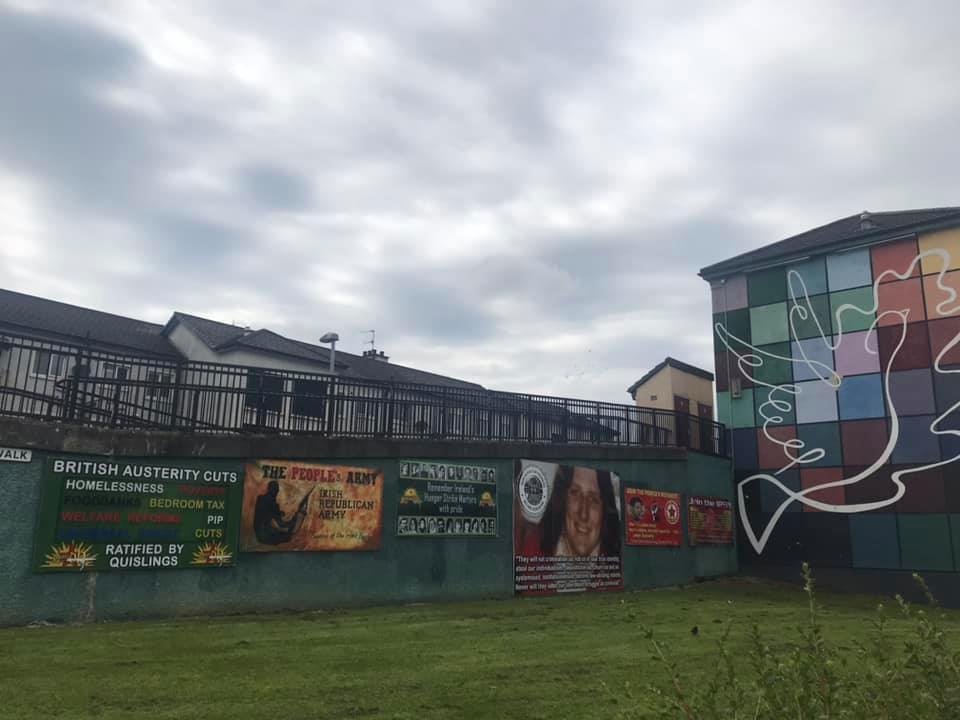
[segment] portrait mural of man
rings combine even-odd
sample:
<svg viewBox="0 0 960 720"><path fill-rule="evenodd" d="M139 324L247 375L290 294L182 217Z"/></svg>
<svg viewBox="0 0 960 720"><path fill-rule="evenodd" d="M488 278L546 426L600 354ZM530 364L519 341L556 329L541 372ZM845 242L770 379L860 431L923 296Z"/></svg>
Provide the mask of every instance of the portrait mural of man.
<svg viewBox="0 0 960 720"><path fill-rule="evenodd" d="M606 470L531 461L519 461L516 477L514 519L515 587L517 594L546 594L562 592L614 590L623 588L622 567L622 529L619 476Z"/></svg>

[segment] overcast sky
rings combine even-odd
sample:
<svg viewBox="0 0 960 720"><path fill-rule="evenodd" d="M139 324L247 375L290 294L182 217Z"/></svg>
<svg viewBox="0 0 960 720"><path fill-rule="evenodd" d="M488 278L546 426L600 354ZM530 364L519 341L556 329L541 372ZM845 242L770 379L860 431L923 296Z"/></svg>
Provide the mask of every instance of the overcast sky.
<svg viewBox="0 0 960 720"><path fill-rule="evenodd" d="M960 3L693 3L439 0L434 3L295 0L0 2L0 287L159 322L177 310L315 341L324 331L338 331L343 349L358 352L372 327L379 347L397 362L505 389L627 402L626 387L667 354L712 369L708 285L696 276L700 267L855 212L958 204L960 101Z"/></svg>

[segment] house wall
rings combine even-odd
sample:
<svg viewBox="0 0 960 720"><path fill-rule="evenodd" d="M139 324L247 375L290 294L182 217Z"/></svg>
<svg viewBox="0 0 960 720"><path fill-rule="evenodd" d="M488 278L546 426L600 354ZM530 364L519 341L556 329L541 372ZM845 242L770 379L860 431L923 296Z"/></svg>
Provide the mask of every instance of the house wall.
<svg viewBox="0 0 960 720"><path fill-rule="evenodd" d="M321 362L314 362L281 356L271 353L245 349L233 349L222 352L213 351L186 325L179 323L168 334L168 340L190 361L220 363L285 371L328 374L329 364Z"/></svg>
<svg viewBox="0 0 960 720"><path fill-rule="evenodd" d="M668 366L661 370L635 391L634 396L636 405L643 407L649 407L667 410L673 410L673 376L671 372L672 368Z"/></svg>
<svg viewBox="0 0 960 720"><path fill-rule="evenodd" d="M671 382L673 395L689 399L691 402L690 413L698 416L699 406L703 405L713 408L714 400L713 382L706 379L671 367L669 368L672 378ZM673 400L671 397L671 409Z"/></svg>
<svg viewBox="0 0 960 720"><path fill-rule="evenodd" d="M731 465L726 459L673 449L656 450L490 443L352 441L311 438L272 438L105 431L0 418L0 432L8 445L34 447L34 458L29 464L0 462L0 505L9 509L0 551L0 625L44 620L59 621L310 609L367 604L513 597L513 476L516 459L525 458L604 468L619 474L623 485L732 498ZM382 547L378 550L363 552L242 553L235 567L205 570L145 570L56 575L32 573L31 560L45 458L66 450L95 457L204 458L238 470L246 458L290 458L382 468L385 476ZM498 536L490 539L401 538L396 536L399 458L437 459L497 468ZM626 590L669 585L736 572L735 546L678 547L623 547L623 568Z"/></svg>
<svg viewBox="0 0 960 720"><path fill-rule="evenodd" d="M729 277L713 286L718 419L730 427L736 478L741 492L741 562L754 571L796 571L802 561L830 571L870 571L872 575L913 571L953 578L960 569L960 485L956 481L960 451L960 412L960 348L952 346L960 334L960 304L952 293L960 287L960 228L816 257L797 263ZM746 367L737 358L751 353L764 360L758 368ZM740 399L730 395L734 378L743 385ZM723 342L725 332L737 338ZM792 285L797 303L789 298Z"/></svg>

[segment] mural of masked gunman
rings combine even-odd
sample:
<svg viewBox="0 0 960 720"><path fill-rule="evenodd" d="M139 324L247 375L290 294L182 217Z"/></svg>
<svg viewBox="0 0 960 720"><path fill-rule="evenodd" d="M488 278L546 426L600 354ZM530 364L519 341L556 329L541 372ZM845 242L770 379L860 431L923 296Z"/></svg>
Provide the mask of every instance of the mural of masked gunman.
<svg viewBox="0 0 960 720"><path fill-rule="evenodd" d="M284 519L284 514L281 510L277 498L279 491L279 484L275 479L268 483L266 492L258 497L255 505L253 527L256 538L260 543L268 545L279 545L289 542L300 530L306 517L308 500L313 489L305 495L299 504L298 508L288 519Z"/></svg>

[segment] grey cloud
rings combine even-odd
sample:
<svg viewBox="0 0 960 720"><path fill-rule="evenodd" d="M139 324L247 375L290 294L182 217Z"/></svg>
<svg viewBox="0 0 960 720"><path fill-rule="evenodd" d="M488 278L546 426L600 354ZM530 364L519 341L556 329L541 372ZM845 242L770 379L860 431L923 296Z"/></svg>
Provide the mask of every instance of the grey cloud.
<svg viewBox="0 0 960 720"><path fill-rule="evenodd" d="M95 31L81 23L0 9L0 92L7 100L0 111L0 159L24 172L40 175L55 188L103 205L110 201L105 196L135 188L143 169L155 162L144 142L145 133L121 113L108 108L95 94L109 82L121 79L135 70L141 61L139 52L122 38Z"/></svg>
<svg viewBox="0 0 960 720"><path fill-rule="evenodd" d="M239 174L241 187L255 203L266 209L295 210L310 206L312 192L311 185L307 179L297 174L281 168L264 164L246 167Z"/></svg>
<svg viewBox="0 0 960 720"><path fill-rule="evenodd" d="M461 345L484 342L494 336L497 328L495 318L481 306L484 298L476 294L469 274L456 274L445 271L429 270L422 273L405 273L387 274L369 285L375 290L374 309L371 314L375 324L388 327L392 333L409 335L428 342Z"/></svg>
<svg viewBox="0 0 960 720"><path fill-rule="evenodd" d="M63 298L132 314L145 307L221 312L307 340L332 327L348 338L375 326L394 359L498 387L627 401L624 388L667 354L710 367L709 291L695 273L699 267L857 210L952 203L960 146L949 143L960 107L950 76L957 64L955 5L945 4L934 13L905 12L894 3L840 9L833 25L820 24L819 10L797 6L798 20L820 29L796 50L792 41L755 60L748 46L743 70L703 89L701 42L718 6L677 2L666 9L615 2L488 2L462 6L477 17L464 22L451 3L394 5L364 0L318 8L306 0L290 2L280 14L253 0L236 0L228 12L195 3L156 6L190 42L255 42L280 70L263 85L236 80L234 56L194 73L158 67L137 41L131 5L116 3L108 32L91 9L49 3L50 12L28 13L0 9L0 93L17 101L0 105L0 169L35 186L50 254L45 274L77 288L90 276L88 295ZM626 210L599 228L584 220L562 232L550 230L548 220L606 191L631 198ZM485 235L508 240L508 250L474 248L470 261L426 252L428 243L461 243L456 227L477 217ZM326 53L347 35L389 48L390 62L341 67ZM140 112L106 101L107 87L157 100L158 113ZM691 118L665 114L697 111L699 93L721 97L717 113ZM335 278L358 303L325 293L326 279ZM690 161L658 170L656 160L668 150ZM677 77L655 75L671 64L652 51L677 54ZM584 347L550 346L548 340L565 335L583 338ZM91 254L104 226L120 238ZM622 336L612 341L597 329L623 325ZM142 262L110 266L121 251Z"/></svg>

